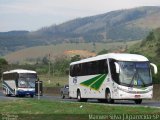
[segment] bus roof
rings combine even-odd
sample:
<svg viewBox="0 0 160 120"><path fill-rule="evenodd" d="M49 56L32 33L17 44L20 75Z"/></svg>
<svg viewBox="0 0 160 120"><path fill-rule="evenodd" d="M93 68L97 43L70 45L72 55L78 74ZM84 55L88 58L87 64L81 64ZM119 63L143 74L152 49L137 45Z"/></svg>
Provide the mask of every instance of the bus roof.
<svg viewBox="0 0 160 120"><path fill-rule="evenodd" d="M72 65L82 63L93 61L105 59L110 58L120 61L149 61L147 58L141 55L135 54L121 53L107 53L109 54L100 55L93 57L85 59L79 61L73 62L69 65Z"/></svg>
<svg viewBox="0 0 160 120"><path fill-rule="evenodd" d="M14 73L37 73L35 71L22 69L13 69L15 70L11 70L9 71L3 72L3 74Z"/></svg>

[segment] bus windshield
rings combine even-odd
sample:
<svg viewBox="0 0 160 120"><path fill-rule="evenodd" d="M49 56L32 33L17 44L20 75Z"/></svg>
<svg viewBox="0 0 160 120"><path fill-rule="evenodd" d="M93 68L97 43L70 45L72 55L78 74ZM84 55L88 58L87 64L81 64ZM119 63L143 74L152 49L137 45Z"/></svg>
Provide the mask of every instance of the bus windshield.
<svg viewBox="0 0 160 120"><path fill-rule="evenodd" d="M35 86L35 82L37 78L37 75L32 73L33 74L25 73L21 73L20 75L19 73L18 87L23 88L34 88Z"/></svg>
<svg viewBox="0 0 160 120"><path fill-rule="evenodd" d="M119 80L121 84L124 84L128 86L146 86L152 84L152 79L151 77L149 63L147 62L118 62L120 66L120 69Z"/></svg>

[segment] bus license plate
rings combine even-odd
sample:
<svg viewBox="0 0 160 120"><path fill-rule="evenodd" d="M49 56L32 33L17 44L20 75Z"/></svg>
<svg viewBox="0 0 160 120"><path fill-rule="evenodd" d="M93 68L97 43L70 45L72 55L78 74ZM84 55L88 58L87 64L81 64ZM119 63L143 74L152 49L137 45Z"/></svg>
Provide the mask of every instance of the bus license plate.
<svg viewBox="0 0 160 120"><path fill-rule="evenodd" d="M140 98L142 96L140 95L135 95L135 98Z"/></svg>

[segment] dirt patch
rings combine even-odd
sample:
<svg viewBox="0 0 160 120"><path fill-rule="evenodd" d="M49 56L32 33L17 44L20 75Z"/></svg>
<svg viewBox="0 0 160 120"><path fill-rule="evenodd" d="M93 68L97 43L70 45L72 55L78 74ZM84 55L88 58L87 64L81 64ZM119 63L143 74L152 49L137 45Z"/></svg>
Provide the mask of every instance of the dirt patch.
<svg viewBox="0 0 160 120"><path fill-rule="evenodd" d="M68 56L80 55L83 59L84 56L84 58L89 57L93 56L91 57L96 56L96 53L87 51L88 50L67 50L69 51L64 51L64 54Z"/></svg>

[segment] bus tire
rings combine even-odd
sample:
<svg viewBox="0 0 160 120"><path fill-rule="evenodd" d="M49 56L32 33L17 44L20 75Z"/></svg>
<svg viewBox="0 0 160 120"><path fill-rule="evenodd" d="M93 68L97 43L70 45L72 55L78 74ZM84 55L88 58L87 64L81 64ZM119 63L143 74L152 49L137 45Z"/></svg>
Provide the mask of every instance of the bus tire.
<svg viewBox="0 0 160 120"><path fill-rule="evenodd" d="M97 100L101 103L106 103L108 101L105 99L99 99Z"/></svg>
<svg viewBox="0 0 160 120"><path fill-rule="evenodd" d="M35 97L33 96L35 95L30 95L31 98Z"/></svg>
<svg viewBox="0 0 160 120"><path fill-rule="evenodd" d="M78 102L82 102L81 93L79 89L77 92L77 100Z"/></svg>
<svg viewBox="0 0 160 120"><path fill-rule="evenodd" d="M142 99L138 99L134 100L135 102L135 104L141 104L142 103Z"/></svg>
<svg viewBox="0 0 160 120"><path fill-rule="evenodd" d="M87 102L88 99L86 98L81 98L81 93L79 89L77 92L77 98L78 102Z"/></svg>
<svg viewBox="0 0 160 120"><path fill-rule="evenodd" d="M8 94L7 90L5 88L4 93L6 97L12 96L10 95L12 94Z"/></svg>
<svg viewBox="0 0 160 120"><path fill-rule="evenodd" d="M114 99L111 98L111 93L109 89L106 89L105 95L107 103L112 103L110 104L114 103Z"/></svg>
<svg viewBox="0 0 160 120"><path fill-rule="evenodd" d="M17 95L16 93L15 97L19 97L18 93Z"/></svg>
<svg viewBox="0 0 160 120"><path fill-rule="evenodd" d="M8 96L8 95L6 88L3 92L6 97Z"/></svg>

